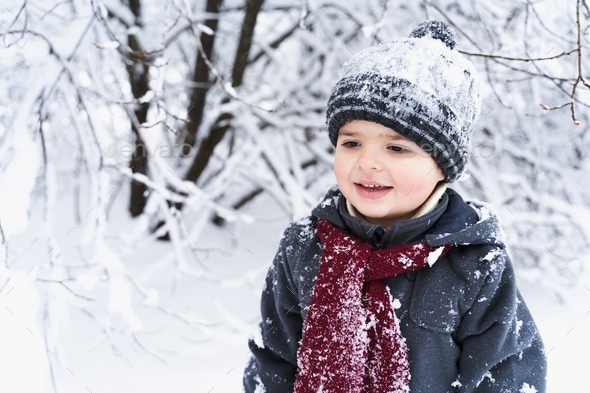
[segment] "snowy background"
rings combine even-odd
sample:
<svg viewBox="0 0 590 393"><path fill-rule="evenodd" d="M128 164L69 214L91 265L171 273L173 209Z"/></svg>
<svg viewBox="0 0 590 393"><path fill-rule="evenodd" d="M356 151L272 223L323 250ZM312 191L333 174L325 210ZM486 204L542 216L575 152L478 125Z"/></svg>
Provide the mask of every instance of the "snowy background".
<svg viewBox="0 0 590 393"><path fill-rule="evenodd" d="M533 3L448 1L412 2L368 1L209 1L93 0L40 1L2 0L0 22L0 392L160 392L165 391L240 392L242 371L248 358L247 337L259 319L258 303L263 279L277 247L280 234L292 217L306 214L334 180L331 170L332 151L324 126L324 103L344 61L360 50L387 37L407 36L413 27L428 17L449 21L458 32L459 48L479 69L484 98L481 118L473 137L468 176L453 187L464 195L491 203L502 219L522 292L540 328L549 357L549 392L590 392L586 376L590 363L590 172L590 85L586 80L590 8L581 0L543 0Z"/></svg>

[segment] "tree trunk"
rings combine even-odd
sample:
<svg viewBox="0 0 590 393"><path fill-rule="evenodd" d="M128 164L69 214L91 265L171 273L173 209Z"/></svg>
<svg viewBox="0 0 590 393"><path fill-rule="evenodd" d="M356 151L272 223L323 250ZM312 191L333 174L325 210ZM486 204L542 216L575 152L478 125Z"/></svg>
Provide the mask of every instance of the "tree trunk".
<svg viewBox="0 0 590 393"><path fill-rule="evenodd" d="M264 0L247 0L244 21L242 25L241 32L232 74L232 86L236 87L241 86L248 61L248 54L252 47L252 39L258 15L263 4ZM216 120L210 131L209 135L199 144L199 149L185 177L186 179L196 183L207 166L215 148L224 138L226 133L231 129L231 121L234 116L230 113L221 113Z"/></svg>
<svg viewBox="0 0 590 393"><path fill-rule="evenodd" d="M195 86L192 90L189 106L190 109L188 113L189 121L186 130L187 133L184 142L182 154L187 157L190 153L190 148L194 147L196 140L199 128L201 124L206 101L206 95L209 88L200 86L205 86L210 80L210 74L209 69L198 50L195 60L195 66L192 80ZM206 54L207 58L211 59L214 47L215 35L210 35L203 32L200 35L200 39L204 53ZM206 7L207 14L218 14L224 0L208 0ZM217 32L218 18L214 18L205 20L204 25L210 28L213 32Z"/></svg>
<svg viewBox="0 0 590 393"><path fill-rule="evenodd" d="M247 0L244 21L242 25L241 32L232 74L232 86L236 87L242 85L243 77L248 61L248 55L252 48L252 40L258 15L263 4L264 0Z"/></svg>
<svg viewBox="0 0 590 393"><path fill-rule="evenodd" d="M140 61L133 62L128 57L126 60L126 66L133 95L136 99L145 95L149 89L149 67ZM132 124L132 130L136 137L135 145L133 155L129 165L133 172L147 175L148 168L147 157L147 152L143 141L135 124ZM146 194L147 188L145 184L132 180L131 185L131 191L129 205L129 210L132 217L136 217L143 213L146 204L147 198ZM146 122L149 103L137 104L134 112L139 124ZM140 44L135 35L128 35L127 44L140 58L143 51ZM136 18L137 23L140 17L140 5L139 1L130 1L130 7Z"/></svg>

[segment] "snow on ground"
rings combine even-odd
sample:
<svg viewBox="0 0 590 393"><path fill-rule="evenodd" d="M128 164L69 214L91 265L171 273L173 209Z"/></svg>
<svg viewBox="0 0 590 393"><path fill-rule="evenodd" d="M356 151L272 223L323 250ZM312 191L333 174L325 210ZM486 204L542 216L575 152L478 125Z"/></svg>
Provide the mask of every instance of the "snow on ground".
<svg viewBox="0 0 590 393"><path fill-rule="evenodd" d="M75 376L62 372L60 380L67 387L58 392L81 392L87 387L93 392L162 392L166 391L217 392L241 392L241 375L249 356L247 341L249 330L257 322L259 297L265 272L273 257L281 232L288 218L279 212L268 212L264 202L257 213L264 221L247 225L241 222L227 223L220 227L210 224L203 236L195 246L199 248L217 248L230 255L215 252L199 254L204 264L212 270L211 278L223 280L215 283L205 279L182 278L175 280L171 267L157 271L145 285L156 290L163 303L179 312L191 311L208 325L200 329L192 330L172 319L152 310L146 310L141 316L149 333L141 336L141 343L161 359L146 354L127 337L114 337L127 359L115 355L107 343L103 341L95 350L88 350L100 334L95 324L81 314L71 323L69 338L69 361L80 366ZM144 266L151 265L171 249L167 241L148 245L125 260L131 274L139 274L145 271ZM120 230L125 220L109 224L111 228ZM116 241L112 245L116 250Z"/></svg>
<svg viewBox="0 0 590 393"><path fill-rule="evenodd" d="M545 344L548 361L548 392L576 392L585 393L590 392L587 375L590 365L590 280L588 274L581 278L578 286L565 291L563 302L558 301L550 292L537 285L521 282L520 289L538 326Z"/></svg>
<svg viewBox="0 0 590 393"><path fill-rule="evenodd" d="M179 313L192 309L194 314L210 324L195 330L149 307L138 307L138 314L144 323L143 333L137 335L137 339L115 331L107 338L95 320L82 310L83 301L74 302L60 336L61 351L51 355L58 393L88 392L96 393L141 392L240 392L242 371L249 356L247 344L249 326L254 326L258 318L258 305L264 274L274 255L282 231L289 219L267 198L260 198L246 211L259 219L252 223L236 222L220 227L209 224L196 248L218 247L230 255L213 252L207 257L202 253L203 262L212 270L211 276L224 280L220 281L180 277L176 282L170 266L157 272L143 284L155 292L163 304ZM549 361L549 392L588 392L586 373L590 365L590 278L580 277L580 286L566 290L563 303L545 289L522 280L521 291L539 326L547 348ZM137 275L156 263L171 248L167 242L155 242L121 256L131 275ZM46 244L38 240L18 261L12 269L23 276L45 256ZM74 224L71 199L63 197L57 203L59 221L53 229L55 233L66 233ZM111 213L109 234L127 233L131 227L122 203L117 203ZM75 229L57 239L61 243L65 260L80 258L75 246L79 229ZM20 326L5 309L0 318L3 332ZM24 244L34 236L37 217L33 217L31 227L19 241ZM99 319L107 313L96 306L87 306ZM25 385L5 386L1 391L20 392ZM113 237L109 246L122 251L123 243ZM43 211L39 203L35 208L34 216ZM117 328L119 320L112 316L112 326ZM31 347L39 348L39 342L30 342ZM24 352L19 359L26 360L28 355Z"/></svg>

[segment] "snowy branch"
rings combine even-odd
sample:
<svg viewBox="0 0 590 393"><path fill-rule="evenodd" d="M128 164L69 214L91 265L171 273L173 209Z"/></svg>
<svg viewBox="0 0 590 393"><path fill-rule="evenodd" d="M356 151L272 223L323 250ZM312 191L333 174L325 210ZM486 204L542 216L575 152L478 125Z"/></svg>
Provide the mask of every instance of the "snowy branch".
<svg viewBox="0 0 590 393"><path fill-rule="evenodd" d="M575 104L576 92L578 86L581 82L586 87L590 89L590 85L584 76L583 72L582 53L582 32L580 8L581 0L577 0L576 5L576 17L577 39L577 47L575 51L577 54L577 77L573 85L570 97L571 97L571 101L557 106L552 107L542 104L539 105L546 111L557 110L567 106L570 106L572 120L577 127L581 123L576 114Z"/></svg>
<svg viewBox="0 0 590 393"><path fill-rule="evenodd" d="M483 57L491 59L496 59L512 61L526 62L541 61L552 60L560 58L578 52L577 48L566 52L566 50L557 55L549 57L533 58L524 58L504 56L498 55L479 53L474 53L460 50L459 52L465 55L470 56L479 57Z"/></svg>

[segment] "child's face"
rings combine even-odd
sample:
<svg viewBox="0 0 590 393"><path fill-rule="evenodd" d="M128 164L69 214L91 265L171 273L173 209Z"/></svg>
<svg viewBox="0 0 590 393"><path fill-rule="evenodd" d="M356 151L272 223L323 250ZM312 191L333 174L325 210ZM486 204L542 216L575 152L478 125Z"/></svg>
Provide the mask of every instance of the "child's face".
<svg viewBox="0 0 590 393"><path fill-rule="evenodd" d="M339 188L348 201L371 223L386 227L398 221L410 218L430 195L439 181L444 179L444 175L431 156L414 143L391 129L374 122L354 120L342 126L339 131L334 160L334 171Z"/></svg>

